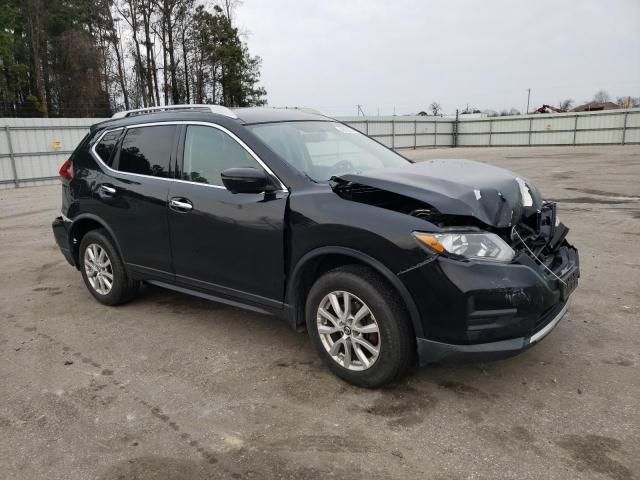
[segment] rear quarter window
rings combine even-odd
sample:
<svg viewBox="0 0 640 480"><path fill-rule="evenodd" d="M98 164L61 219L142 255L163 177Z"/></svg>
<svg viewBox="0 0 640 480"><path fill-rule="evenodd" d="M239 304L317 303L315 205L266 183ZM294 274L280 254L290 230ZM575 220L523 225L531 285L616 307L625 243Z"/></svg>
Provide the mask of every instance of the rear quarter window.
<svg viewBox="0 0 640 480"><path fill-rule="evenodd" d="M119 139L122 134L122 130L116 130L118 131L107 132L102 138L95 146L95 152L105 164L111 167L113 162L114 157L114 153L117 143Z"/></svg>

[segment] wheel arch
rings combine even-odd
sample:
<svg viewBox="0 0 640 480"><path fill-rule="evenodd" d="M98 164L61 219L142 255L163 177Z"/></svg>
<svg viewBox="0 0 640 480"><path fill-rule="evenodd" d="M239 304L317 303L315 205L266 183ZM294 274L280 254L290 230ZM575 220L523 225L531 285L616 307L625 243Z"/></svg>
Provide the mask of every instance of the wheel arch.
<svg viewBox="0 0 640 480"><path fill-rule="evenodd" d="M286 303L290 311L288 317L291 327L297 330L303 330L305 323L304 314L306 297L315 279L330 269L347 264L362 264L371 268L383 277L400 296L409 315L416 337L423 337L423 327L417 307L410 293L401 281L391 270L378 260L358 250L346 247L334 246L336 247L321 247L313 250L304 255L296 264L287 282L286 295Z"/></svg>
<svg viewBox="0 0 640 480"><path fill-rule="evenodd" d="M85 213L77 216L73 221L69 231L69 244L76 268L79 268L79 249L82 237L91 230L102 228L106 230L124 264L124 257L116 236L113 231L105 221L99 217L93 214Z"/></svg>

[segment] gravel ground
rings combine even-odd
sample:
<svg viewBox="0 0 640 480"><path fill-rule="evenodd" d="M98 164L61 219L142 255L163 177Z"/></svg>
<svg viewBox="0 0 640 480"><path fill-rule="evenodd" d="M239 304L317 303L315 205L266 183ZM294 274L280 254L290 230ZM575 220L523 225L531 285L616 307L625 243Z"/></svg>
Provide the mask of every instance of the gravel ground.
<svg viewBox="0 0 640 480"><path fill-rule="evenodd" d="M569 237L580 249L583 275L569 314L542 343L518 357L496 363L422 368L395 386L373 391L351 387L328 373L311 350L309 340L273 318L151 287L144 287L137 301L112 309L96 303L86 290L78 273L65 262L54 241L49 224L60 208L59 185L0 192L0 477L14 479L131 479L292 478L563 479L584 478L625 480L640 477L640 146L618 147L496 148L404 151L415 159L464 157L507 167L533 180L550 199L558 200L560 216L572 229Z"/></svg>

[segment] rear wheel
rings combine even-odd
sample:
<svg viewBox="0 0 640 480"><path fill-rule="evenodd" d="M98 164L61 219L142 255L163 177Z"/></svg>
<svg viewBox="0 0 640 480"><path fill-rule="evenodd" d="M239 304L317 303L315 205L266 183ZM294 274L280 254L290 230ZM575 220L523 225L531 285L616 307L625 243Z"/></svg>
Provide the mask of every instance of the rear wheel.
<svg viewBox="0 0 640 480"><path fill-rule="evenodd" d="M319 278L309 292L306 307L306 318L309 334L323 361L337 376L355 385L369 387L378 387L403 375L414 362L416 349L414 336L405 310L396 299L397 295L381 277L367 267L350 265L333 270Z"/></svg>
<svg viewBox="0 0 640 480"><path fill-rule="evenodd" d="M89 232L84 235L81 241L79 253L79 266L84 281L90 293L100 302L106 305L119 305L131 299L139 289L139 282L130 279L127 274L122 261L110 238L104 229L97 229Z"/></svg>

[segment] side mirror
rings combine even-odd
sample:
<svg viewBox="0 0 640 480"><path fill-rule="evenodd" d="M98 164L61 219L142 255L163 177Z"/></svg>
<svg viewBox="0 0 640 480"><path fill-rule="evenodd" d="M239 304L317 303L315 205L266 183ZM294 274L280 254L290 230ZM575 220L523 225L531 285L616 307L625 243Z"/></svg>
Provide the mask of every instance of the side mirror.
<svg viewBox="0 0 640 480"><path fill-rule="evenodd" d="M244 167L242 168L231 168L224 170L221 174L222 181L226 189L233 193L261 193L266 191L269 182L266 173L262 170Z"/></svg>

